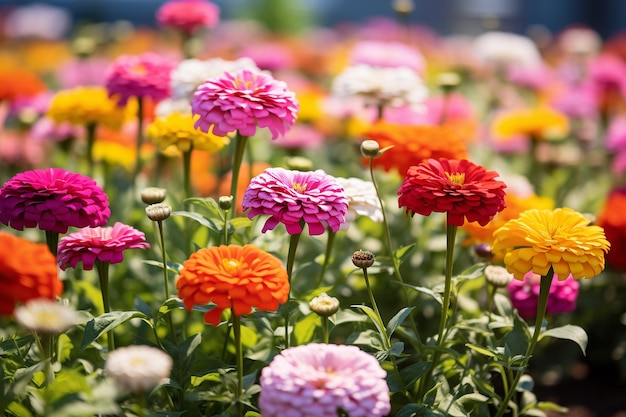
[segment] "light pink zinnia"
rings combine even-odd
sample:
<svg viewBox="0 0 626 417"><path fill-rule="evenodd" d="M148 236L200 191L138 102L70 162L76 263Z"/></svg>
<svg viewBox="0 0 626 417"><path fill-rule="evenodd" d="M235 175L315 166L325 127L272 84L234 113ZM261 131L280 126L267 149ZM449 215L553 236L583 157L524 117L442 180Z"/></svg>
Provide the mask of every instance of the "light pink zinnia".
<svg viewBox="0 0 626 417"><path fill-rule="evenodd" d="M425 73L426 65L425 59L417 48L400 42L390 41L386 42L382 41L367 40L358 42L353 48L350 55L350 61L351 65L365 64L377 67L407 67L412 69L422 75Z"/></svg>
<svg viewBox="0 0 626 417"><path fill-rule="evenodd" d="M111 264L123 262L123 252L128 249L141 248L149 248L150 246L145 240L144 233L117 221L113 227L106 227L86 228L63 237L59 242L58 249L58 264L63 271L68 267L76 268L78 263L82 261L84 270L92 270L96 260Z"/></svg>
<svg viewBox="0 0 626 417"><path fill-rule="evenodd" d="M540 288L540 276L530 271L524 277L523 281L513 279L507 287L512 305L516 308L522 318L529 319L536 317ZM548 298L547 311L550 315L570 312L575 309L579 290L579 282L571 277L571 275L564 280L559 280L555 273L551 286Z"/></svg>
<svg viewBox="0 0 626 417"><path fill-rule="evenodd" d="M626 151L626 117L619 115L614 117L613 117L609 123L608 130L606 136L605 146L608 152L613 153L617 153Z"/></svg>
<svg viewBox="0 0 626 417"><path fill-rule="evenodd" d="M211 28L219 23L219 9L217 5L205 0L171 0L166 2L157 10L156 15L157 22L164 27L171 27L182 31L188 34L192 34L197 29L203 27Z"/></svg>
<svg viewBox="0 0 626 417"><path fill-rule="evenodd" d="M215 135L224 136L228 133L238 131L241 136L252 136L256 133L257 127L266 127L270 129L273 139L283 135L295 122L299 108L299 104L293 92L287 89L287 83L273 79L269 74L244 69L233 73L225 73L222 77L208 80L197 88L191 101L192 113L200 116L195 124L196 128L206 132L212 131Z"/></svg>
<svg viewBox="0 0 626 417"><path fill-rule="evenodd" d="M343 188L336 179L320 170L307 172L303 172L278 168L268 168L261 174L253 178L245 192L242 204L243 210L250 210L247 216L251 219L258 215L269 214L270 218L264 224L262 232L272 230L280 223L284 224L289 234L302 233L304 223L308 224L310 236L323 234L327 225L335 233L345 221L349 201Z"/></svg>
<svg viewBox="0 0 626 417"><path fill-rule="evenodd" d="M120 106L124 106L131 97L150 97L156 102L164 99L170 96L170 74L174 67L174 63L158 54L148 52L140 55L121 55L113 62L107 73L105 85L110 97L116 97Z"/></svg>
<svg viewBox="0 0 626 417"><path fill-rule="evenodd" d="M81 228L101 226L106 223L111 213L109 207L108 197L92 178L58 168L48 168L50 169L27 171L19 174L8 180L0 190L0 222L17 230L37 227L42 230L65 234L70 226Z"/></svg>
<svg viewBox="0 0 626 417"><path fill-rule="evenodd" d="M263 369L260 378L261 392L259 400L259 407L264 417L276 417L280 416L303 417L338 416L338 408L342 409L351 417L377 417L386 415L391 411L389 389L385 380L387 374L374 357L354 346L313 343L286 349L276 356L268 366Z"/></svg>

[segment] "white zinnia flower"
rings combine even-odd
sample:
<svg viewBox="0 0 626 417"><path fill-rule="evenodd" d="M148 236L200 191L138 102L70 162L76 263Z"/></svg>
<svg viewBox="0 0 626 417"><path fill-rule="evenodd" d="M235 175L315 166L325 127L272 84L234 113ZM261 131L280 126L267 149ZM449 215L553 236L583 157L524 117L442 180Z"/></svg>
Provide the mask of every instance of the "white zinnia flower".
<svg viewBox="0 0 626 417"><path fill-rule="evenodd" d="M365 99L367 105L389 105L398 107L405 105L421 110L423 101L428 97L428 90L417 72L407 67L395 67L391 68L370 66L365 64L358 64L347 68L334 79L332 85L332 92L337 96L343 98L358 96Z"/></svg>
<svg viewBox="0 0 626 417"><path fill-rule="evenodd" d="M243 69L248 69L254 71L261 71L252 59L245 57L233 61L229 61L219 58L215 58L204 61L197 59L189 59L181 61L177 67L172 71L171 80L172 97L175 99L185 99L190 101L197 87L202 84L208 79L220 77L226 72L234 72Z"/></svg>
<svg viewBox="0 0 626 417"><path fill-rule="evenodd" d="M496 31L491 31L482 34L476 37L473 43L474 51L478 58L488 64L516 64L529 67L535 67L541 64L541 55L536 45L530 38L520 35L512 33Z"/></svg>
<svg viewBox="0 0 626 417"><path fill-rule="evenodd" d="M347 230L350 223L356 219L357 215L366 216L377 222L383 222L383 215L381 205L376 193L375 185L372 182L353 177L349 178L344 178L338 177L337 180L344 189L349 200L348 207L348 211L345 217L346 222L341 225L340 230Z"/></svg>
<svg viewBox="0 0 626 417"><path fill-rule="evenodd" d="M151 390L162 382L161 381L169 377L173 364L172 358L167 354L159 349L144 345L134 345L120 348L109 353L105 363L105 373L115 381L120 391L139 392L143 392Z"/></svg>
<svg viewBox="0 0 626 417"><path fill-rule="evenodd" d="M168 98L160 101L157 105L155 109L155 113L156 117L166 117L173 113L187 114L191 114L191 105L189 100L185 98L175 99Z"/></svg>
<svg viewBox="0 0 626 417"><path fill-rule="evenodd" d="M576 27L567 29L561 34L559 44L564 51L571 54L587 54L589 55L597 53L602 47L602 40L599 34L592 29L586 28Z"/></svg>
<svg viewBox="0 0 626 417"><path fill-rule="evenodd" d="M33 299L15 308L14 315L15 319L19 325L26 329L40 333L47 334L60 334L79 322L79 317L75 310L68 305L62 304L54 300L46 299Z"/></svg>

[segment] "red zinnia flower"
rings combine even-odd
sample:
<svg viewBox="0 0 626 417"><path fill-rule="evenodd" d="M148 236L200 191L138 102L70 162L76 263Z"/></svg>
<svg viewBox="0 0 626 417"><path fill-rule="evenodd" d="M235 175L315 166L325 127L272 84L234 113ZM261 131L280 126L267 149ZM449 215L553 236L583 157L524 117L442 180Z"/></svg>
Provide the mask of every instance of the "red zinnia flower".
<svg viewBox="0 0 626 417"><path fill-rule="evenodd" d="M484 226L500 211L504 209L505 183L496 179L500 175L493 171L488 171L483 167L466 160L436 160L430 159L410 168L401 187L398 191L399 199L399 207L406 207L406 213L412 215L416 213L427 216L434 212L447 212L447 222L451 225L462 226L465 220L469 222L475 221Z"/></svg>
<svg viewBox="0 0 626 417"><path fill-rule="evenodd" d="M622 254L626 253L626 217L623 216L626 211L626 187L615 189L610 193L598 217L597 224L603 228L607 239L611 243L611 248L605 256L606 263L613 268L626 272L626 257Z"/></svg>
<svg viewBox="0 0 626 417"><path fill-rule="evenodd" d="M31 242L8 233L0 232L0 315L11 315L17 303L23 303L32 299L44 298L51 299L61 295L63 290L63 284L58 278L58 274L55 256L51 253L46 244Z"/></svg>
<svg viewBox="0 0 626 417"><path fill-rule="evenodd" d="M45 91L46 87L43 81L35 74L29 71L17 69L15 70L10 70L0 71L0 102L5 100L11 102L21 98L33 97Z"/></svg>

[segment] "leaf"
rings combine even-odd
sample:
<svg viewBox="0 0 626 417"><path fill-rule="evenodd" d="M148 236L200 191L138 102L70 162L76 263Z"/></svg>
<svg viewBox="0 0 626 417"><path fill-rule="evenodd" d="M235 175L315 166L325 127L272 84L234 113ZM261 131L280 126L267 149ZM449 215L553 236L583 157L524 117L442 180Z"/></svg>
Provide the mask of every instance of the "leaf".
<svg viewBox="0 0 626 417"><path fill-rule="evenodd" d="M249 219L245 217L237 217L230 220L230 224L234 229L243 228L249 227L252 223L253 222Z"/></svg>
<svg viewBox="0 0 626 417"><path fill-rule="evenodd" d="M401 370L400 374L407 387L411 386L420 378L425 375L430 368L432 362L418 362L407 367Z"/></svg>
<svg viewBox="0 0 626 417"><path fill-rule="evenodd" d="M184 211L176 211L171 213L172 216L177 216L186 217L196 221L201 225L206 227L211 230L218 233L222 230L210 219L195 213Z"/></svg>
<svg viewBox="0 0 626 417"><path fill-rule="evenodd" d="M394 258L399 261L400 266L401 265L411 253L416 246L416 242L395 250L393 253Z"/></svg>
<svg viewBox="0 0 626 417"><path fill-rule="evenodd" d="M57 339L57 360L61 363L63 363L71 357L71 351L74 346L70 338L65 334L60 334Z"/></svg>
<svg viewBox="0 0 626 417"><path fill-rule="evenodd" d="M465 346L483 355L490 357L497 358L497 355L493 352L489 350L479 346L470 343L466 343Z"/></svg>
<svg viewBox="0 0 626 417"><path fill-rule="evenodd" d="M396 415L396 417L442 417L445 416L441 413L424 406L416 404L408 404L401 408Z"/></svg>
<svg viewBox="0 0 626 417"><path fill-rule="evenodd" d="M431 297L436 300L439 304L443 304L443 301L441 295L428 288L425 287L415 286L407 284L403 284L403 285L416 291L422 293Z"/></svg>
<svg viewBox="0 0 626 417"><path fill-rule="evenodd" d="M167 267L168 271L178 274L180 271L181 265L176 263L168 262L167 263ZM155 266L161 269L163 269L163 263L159 261L151 260L142 260L142 263L149 265Z"/></svg>
<svg viewBox="0 0 626 417"><path fill-rule="evenodd" d="M9 390L0 397L0 411L4 412L7 406L18 396L23 395L27 386L31 381L36 373L42 371L48 364L50 360L44 360L30 367L18 369L15 373L13 382L10 386Z"/></svg>
<svg viewBox="0 0 626 417"><path fill-rule="evenodd" d="M568 408L564 407L552 402L549 402L545 401L547 402L538 402L536 406L538 409L550 411L554 411L562 413L566 413L568 410Z"/></svg>
<svg viewBox="0 0 626 417"><path fill-rule="evenodd" d="M81 353L88 346L102 335L114 329L124 323L133 318L141 318L145 320L147 319L146 315L138 311L115 311L106 313L91 320L86 324L80 351Z"/></svg>
<svg viewBox="0 0 626 417"><path fill-rule="evenodd" d="M475 403L484 403L489 402L490 398L484 395L477 393L472 393L464 395L456 400L459 403L464 407L466 407L466 405L471 405Z"/></svg>
<svg viewBox="0 0 626 417"><path fill-rule="evenodd" d="M317 314L312 313L307 316L303 319L297 322L294 329L294 334L297 344L305 344L311 341L320 322Z"/></svg>
<svg viewBox="0 0 626 417"><path fill-rule="evenodd" d="M193 204L206 208L211 214L218 218L221 218L221 211L218 202L213 198L209 197L203 198L195 197L191 197L186 199L183 201Z"/></svg>
<svg viewBox="0 0 626 417"><path fill-rule="evenodd" d="M390 338L397 328L409 315L414 309L414 307L405 307L398 312L395 316L391 318L387 326L387 334Z"/></svg>
<svg viewBox="0 0 626 417"><path fill-rule="evenodd" d="M160 319L171 311L179 309L184 309L184 304L183 306L182 300L176 297L173 297L163 302L159 309L157 318Z"/></svg>
<svg viewBox="0 0 626 417"><path fill-rule="evenodd" d="M473 265L456 276L455 278L459 280L469 280L478 278L482 276L484 271L485 265L484 263L478 263Z"/></svg>
<svg viewBox="0 0 626 417"><path fill-rule="evenodd" d="M373 321L379 333L381 340L385 340L384 333L384 328L385 330L384 324L374 311L373 309L367 306L361 305L351 305L351 307L360 309L367 314L369 318Z"/></svg>
<svg viewBox="0 0 626 417"><path fill-rule="evenodd" d="M557 338L570 340L576 343L580 347L584 356L586 353L586 349L588 341L588 336L584 329L578 326L569 324L567 325L547 330L542 332L539 337L539 341L545 337L553 337Z"/></svg>

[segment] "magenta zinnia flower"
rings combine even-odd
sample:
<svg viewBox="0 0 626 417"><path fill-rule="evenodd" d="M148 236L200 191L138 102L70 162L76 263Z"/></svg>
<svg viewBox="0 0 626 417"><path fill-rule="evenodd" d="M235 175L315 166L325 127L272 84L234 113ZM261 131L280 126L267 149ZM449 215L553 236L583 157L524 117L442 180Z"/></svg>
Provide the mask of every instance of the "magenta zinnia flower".
<svg viewBox="0 0 626 417"><path fill-rule="evenodd" d="M148 52L138 56L132 55L122 55L117 58L109 69L106 79L105 85L108 91L110 97L117 97L119 105L126 105L129 98L136 97L150 97L156 102L160 101L170 96L170 74L174 67L174 63L167 59L157 54Z"/></svg>
<svg viewBox="0 0 626 417"><path fill-rule="evenodd" d="M230 132L238 131L240 135L251 136L256 133L257 127L269 127L273 139L283 135L295 122L299 108L299 104L294 93L288 90L286 83L274 79L268 74L245 69L232 73L227 72L222 77L208 80L197 88L191 101L192 113L200 116L194 127L208 133L212 127L214 135L223 136Z"/></svg>
<svg viewBox="0 0 626 417"><path fill-rule="evenodd" d="M261 391L259 402L259 407L264 417L276 417L280 416L303 417L337 416L339 407L351 417L377 417L387 415L390 410L389 389L385 380L387 374L374 357L354 346L313 343L286 349L276 356L268 366L263 369L260 379Z"/></svg>
<svg viewBox="0 0 626 417"><path fill-rule="evenodd" d="M111 264L123 262L123 252L128 249L143 248L151 247L145 240L144 233L117 221L113 227L106 227L86 228L61 238L58 247L58 264L63 271L68 267L76 268L78 263L82 261L84 270L92 270L96 260Z"/></svg>
<svg viewBox="0 0 626 417"><path fill-rule="evenodd" d="M178 29L188 34L192 34L197 29L203 27L214 27L219 21L219 9L217 5L208 1L202 0L171 0L166 2L157 10L156 15L157 22L163 26Z"/></svg>
<svg viewBox="0 0 626 417"><path fill-rule="evenodd" d="M427 216L434 212L446 212L448 225L463 226L465 219L469 222L475 221L484 226L499 212L505 208L504 195L505 183L496 179L500 175L494 171L488 171L483 167L466 160L429 159L416 166L411 166L408 171L401 187L398 191L399 199L399 207L406 207L406 213L412 215L416 213Z"/></svg>
<svg viewBox="0 0 626 417"><path fill-rule="evenodd" d="M281 168L268 168L261 174L253 178L245 192L242 204L244 211L250 209L249 218L262 214L267 214L271 216L263 226L262 233L273 229L278 224L283 222L289 234L301 233L304 222L308 225L310 236L323 234L327 225L333 232L337 231L344 222L348 207L348 199L343 188L336 179L320 170L309 172L292 171Z"/></svg>
<svg viewBox="0 0 626 417"><path fill-rule="evenodd" d="M111 213L109 207L108 197L93 179L76 173L69 172L60 168L48 168L50 169L28 171L18 174L8 180L0 190L0 222L18 230L37 227L42 230L65 234L70 226L81 228L101 226L106 223Z"/></svg>
<svg viewBox="0 0 626 417"><path fill-rule="evenodd" d="M541 276L531 271L525 274L523 281L513 279L507 287L512 305L519 313L522 318L531 319L536 316L539 297ZM547 314L551 315L570 312L575 309L579 290L579 282L570 275L564 280L559 280L555 273L549 292L547 308Z"/></svg>

